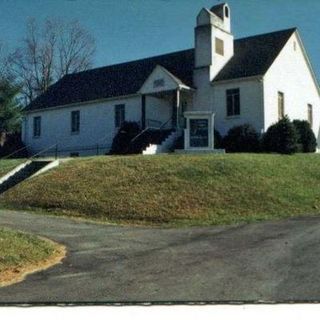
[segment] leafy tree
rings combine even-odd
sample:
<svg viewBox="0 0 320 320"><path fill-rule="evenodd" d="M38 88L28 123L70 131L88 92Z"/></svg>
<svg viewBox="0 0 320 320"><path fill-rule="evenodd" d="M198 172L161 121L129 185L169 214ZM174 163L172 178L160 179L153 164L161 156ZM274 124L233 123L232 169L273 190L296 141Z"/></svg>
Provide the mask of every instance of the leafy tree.
<svg viewBox="0 0 320 320"><path fill-rule="evenodd" d="M14 85L10 84L8 80L2 79L0 82L0 145L3 146L6 140L7 133L14 133L20 131L22 118L22 109L18 101L17 97L20 91L20 88Z"/></svg>
<svg viewBox="0 0 320 320"><path fill-rule="evenodd" d="M316 150L317 143L316 138L310 125L308 121L304 120L294 120L293 123L297 133L297 139L298 151L306 153L311 152L315 152Z"/></svg>
<svg viewBox="0 0 320 320"><path fill-rule="evenodd" d="M228 131L228 134L224 137L223 141L223 145L227 152L259 152L259 136L255 129L249 124L244 124L242 125L236 126L232 128Z"/></svg>
<svg viewBox="0 0 320 320"><path fill-rule="evenodd" d="M267 131L264 135L262 140L263 150L267 152L274 152L284 154L294 154L297 150L297 137L298 139L297 133L295 127L287 116L286 116L273 125L269 127Z"/></svg>

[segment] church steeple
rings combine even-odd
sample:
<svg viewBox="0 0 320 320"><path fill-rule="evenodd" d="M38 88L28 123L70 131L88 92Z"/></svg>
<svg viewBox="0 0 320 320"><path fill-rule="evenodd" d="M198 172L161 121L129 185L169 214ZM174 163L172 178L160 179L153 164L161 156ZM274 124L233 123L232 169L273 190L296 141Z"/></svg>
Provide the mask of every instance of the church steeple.
<svg viewBox="0 0 320 320"><path fill-rule="evenodd" d="M213 13L220 18L223 22L223 29L230 33L231 32L230 13L230 9L228 5L229 4L223 3L212 7L210 10Z"/></svg>
<svg viewBox="0 0 320 320"><path fill-rule="evenodd" d="M229 6L225 3L211 7L210 11L204 7L197 16L197 25L195 29L195 68L202 68L206 67L209 68L209 80L212 80L233 55L233 44L234 40L231 31L231 14Z"/></svg>

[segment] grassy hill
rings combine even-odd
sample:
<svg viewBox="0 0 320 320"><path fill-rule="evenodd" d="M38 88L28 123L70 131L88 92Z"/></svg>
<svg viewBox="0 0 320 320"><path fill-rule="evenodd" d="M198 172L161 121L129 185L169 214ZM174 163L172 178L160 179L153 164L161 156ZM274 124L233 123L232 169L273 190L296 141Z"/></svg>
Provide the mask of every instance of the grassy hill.
<svg viewBox="0 0 320 320"><path fill-rule="evenodd" d="M27 160L23 159L8 159L6 160L0 160L0 177L4 176L4 175L12 170L17 166Z"/></svg>
<svg viewBox="0 0 320 320"><path fill-rule="evenodd" d="M155 224L162 223L194 225L221 224L261 220L300 215L320 213L320 155L312 154L288 156L253 154L228 154L224 155L173 155L81 158L70 161L53 170L24 182L0 196L0 204L5 207L38 209L60 214L84 217L106 221L114 221Z"/></svg>

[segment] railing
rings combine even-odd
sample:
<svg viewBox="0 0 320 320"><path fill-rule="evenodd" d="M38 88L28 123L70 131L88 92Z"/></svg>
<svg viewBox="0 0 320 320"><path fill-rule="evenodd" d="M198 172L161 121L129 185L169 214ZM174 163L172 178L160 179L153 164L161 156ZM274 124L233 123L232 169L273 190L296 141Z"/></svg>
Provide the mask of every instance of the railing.
<svg viewBox="0 0 320 320"><path fill-rule="evenodd" d="M162 130L171 120L172 122L172 117L171 117L161 125L159 129Z"/></svg>
<svg viewBox="0 0 320 320"><path fill-rule="evenodd" d="M46 155L51 154L56 160L60 154L65 153L73 153L75 154L80 152L89 151L94 151L91 153L99 156L102 150L107 151L110 147L110 145L104 144L100 144L100 142L105 140L110 135L108 134L97 140L96 144L88 146L75 147L67 148L59 148L58 143L53 144L45 148L38 151L34 154L26 158L31 160L44 154ZM150 130L158 130L162 131L168 124L172 119L171 117L164 122L157 120L149 119L147 120L148 126L138 134L130 141L128 149L130 148L131 144L135 141L147 131ZM20 148L9 154L1 158L0 160L5 160L10 158L16 154L24 150L27 150L29 146L25 146Z"/></svg>
<svg viewBox="0 0 320 320"><path fill-rule="evenodd" d="M147 119L146 122L147 126L145 127L152 127L156 128L161 127L162 123L161 121L152 119Z"/></svg>
<svg viewBox="0 0 320 320"><path fill-rule="evenodd" d="M52 146L46 150L42 150L37 153L44 153L49 156L50 156L51 153L53 157L57 158L62 155L63 157L70 156L79 156L81 152L84 152L86 156L87 155L98 155L105 154L105 152L109 150L110 146L109 144L96 144L92 145L83 146L75 147L70 147L62 148L57 145L54 149L53 146Z"/></svg>
<svg viewBox="0 0 320 320"><path fill-rule="evenodd" d="M8 155L5 156L0 159L0 160L4 160L8 159L19 152L21 152L23 150L27 150L27 146L25 146L23 147L18 149Z"/></svg>
<svg viewBox="0 0 320 320"><path fill-rule="evenodd" d="M152 121L156 121L162 124L158 127L150 126L148 126L144 129L132 139L130 141L128 146L127 151L129 150L133 142L137 140L140 137L146 132L150 130L160 130L160 131L164 130L164 128L171 120L172 122L172 117L169 118L169 119L162 123L161 121L155 120L151 120ZM149 123L148 120L147 123ZM149 120L150 122L150 119L148 119Z"/></svg>
<svg viewBox="0 0 320 320"><path fill-rule="evenodd" d="M52 145L44 149L43 149L37 153L34 154L30 157L27 159L31 160L37 157L39 157L39 155L43 154L49 150L55 148L55 158L56 160L58 156L57 152L58 144L56 143Z"/></svg>

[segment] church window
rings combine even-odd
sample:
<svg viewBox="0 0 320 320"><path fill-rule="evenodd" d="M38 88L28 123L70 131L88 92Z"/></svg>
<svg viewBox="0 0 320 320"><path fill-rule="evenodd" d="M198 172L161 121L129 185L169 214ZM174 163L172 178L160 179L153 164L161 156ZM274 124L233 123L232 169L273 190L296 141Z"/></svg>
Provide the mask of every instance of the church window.
<svg viewBox="0 0 320 320"><path fill-rule="evenodd" d="M279 120L283 119L285 115L284 104L284 93L282 92L278 92L278 118Z"/></svg>
<svg viewBox="0 0 320 320"><path fill-rule="evenodd" d="M233 116L240 115L240 91L237 87L237 89L230 89L226 91L227 107L227 116Z"/></svg>
<svg viewBox="0 0 320 320"><path fill-rule="evenodd" d="M311 104L308 104L308 121L310 125L311 129L313 125L313 108Z"/></svg>

